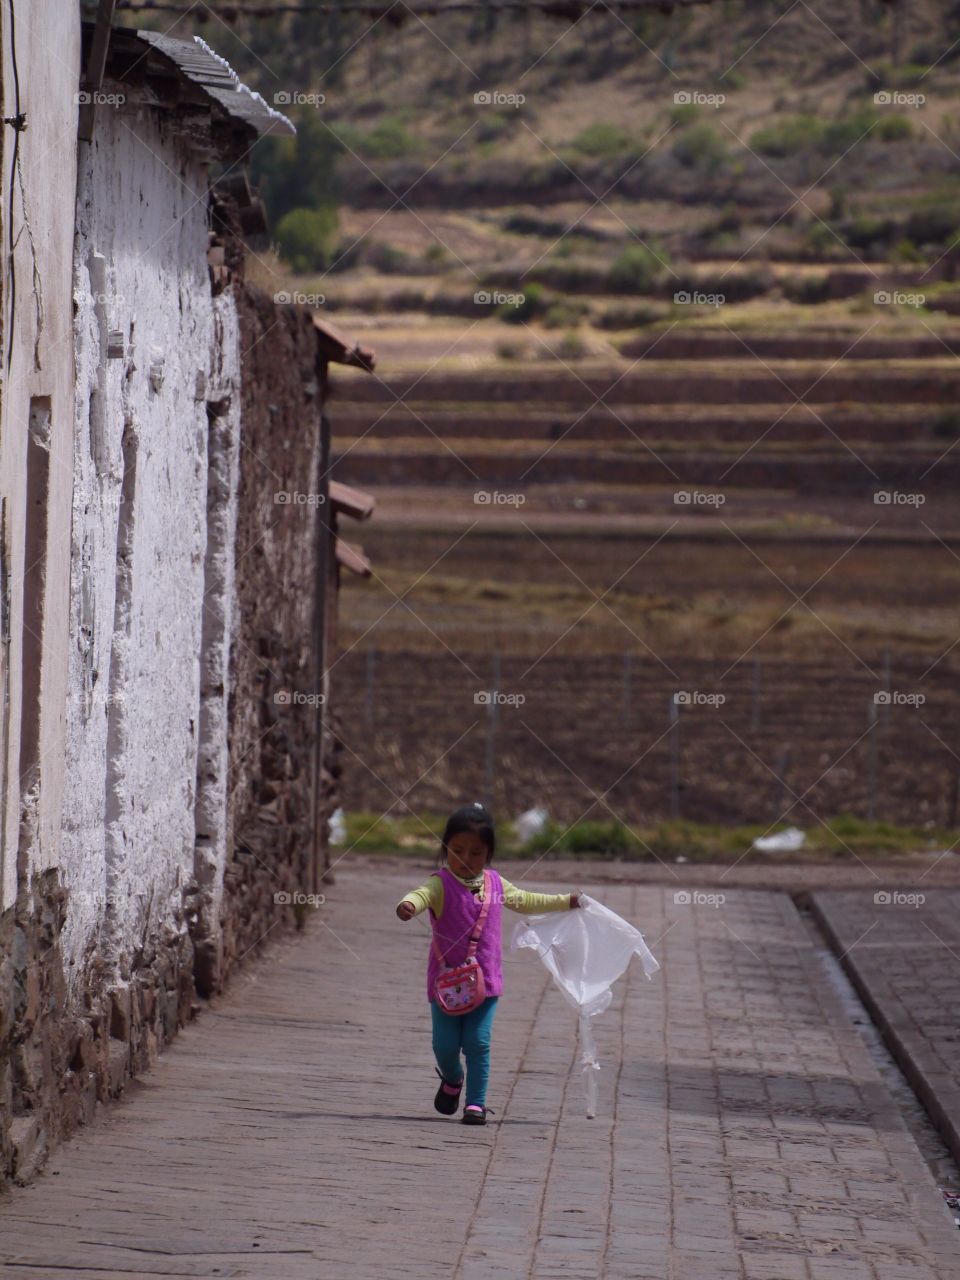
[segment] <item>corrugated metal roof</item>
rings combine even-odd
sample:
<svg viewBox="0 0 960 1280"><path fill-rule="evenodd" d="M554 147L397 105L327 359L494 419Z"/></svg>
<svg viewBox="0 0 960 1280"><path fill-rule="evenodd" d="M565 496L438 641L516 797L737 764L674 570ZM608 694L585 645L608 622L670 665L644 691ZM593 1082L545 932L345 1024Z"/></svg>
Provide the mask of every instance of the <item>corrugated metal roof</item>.
<svg viewBox="0 0 960 1280"><path fill-rule="evenodd" d="M198 36L189 41L179 40L153 31L137 30L138 37L174 62L185 77L198 86L225 109L231 117L250 125L261 136L269 134L296 134L295 127L287 117L270 106L261 96L244 85L225 59L218 55Z"/></svg>

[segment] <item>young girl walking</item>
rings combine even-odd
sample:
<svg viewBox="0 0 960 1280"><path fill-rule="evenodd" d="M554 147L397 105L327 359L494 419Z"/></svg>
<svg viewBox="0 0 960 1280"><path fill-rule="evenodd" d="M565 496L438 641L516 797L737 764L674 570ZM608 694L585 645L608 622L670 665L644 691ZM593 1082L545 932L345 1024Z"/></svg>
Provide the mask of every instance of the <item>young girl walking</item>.
<svg viewBox="0 0 960 1280"><path fill-rule="evenodd" d="M580 907L579 893L545 894L530 892L514 886L489 867L496 847L493 818L480 802L459 808L449 817L441 840L440 867L421 886L403 896L395 911L403 922L429 908L433 935L427 968L427 996L431 1004L433 1049L441 1082L434 1100L435 1110L450 1116L458 1110L464 1082L461 1051L466 1061L466 1102L461 1123L485 1125L492 1020L503 985L501 966L501 919L503 906L525 915ZM437 1000L436 982L443 970L464 964L473 953L483 975L484 1000L464 1014L446 1013Z"/></svg>

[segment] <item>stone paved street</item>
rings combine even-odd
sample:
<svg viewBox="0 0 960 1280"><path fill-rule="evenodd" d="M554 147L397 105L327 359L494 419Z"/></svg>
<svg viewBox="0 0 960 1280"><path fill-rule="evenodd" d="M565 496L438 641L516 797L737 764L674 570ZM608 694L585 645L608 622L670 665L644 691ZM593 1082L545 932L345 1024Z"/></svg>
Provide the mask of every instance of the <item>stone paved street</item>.
<svg viewBox="0 0 960 1280"><path fill-rule="evenodd" d="M575 1020L531 952L506 957L506 992L495 1020L489 1127L470 1130L432 1111L433 1075L423 977L427 925L396 921L392 906L417 873L377 875L344 871L303 937L282 941L188 1029L122 1101L56 1153L37 1183L0 1199L2 1276L38 1280L78 1273L88 1280L157 1276L211 1276L266 1280L524 1277L629 1280L945 1280L960 1276L960 1240L919 1152L826 975L801 919L786 894L732 888L722 904L677 902L673 888L604 885L585 889L640 926L663 968L648 982L636 962L596 1029L601 1061L599 1116L587 1120L574 1040Z"/></svg>

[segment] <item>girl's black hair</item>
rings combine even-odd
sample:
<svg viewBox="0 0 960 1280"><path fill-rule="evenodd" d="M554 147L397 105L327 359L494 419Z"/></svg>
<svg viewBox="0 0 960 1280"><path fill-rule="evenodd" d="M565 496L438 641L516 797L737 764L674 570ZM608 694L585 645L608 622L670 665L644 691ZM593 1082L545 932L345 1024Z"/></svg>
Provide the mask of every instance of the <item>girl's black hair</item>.
<svg viewBox="0 0 960 1280"><path fill-rule="evenodd" d="M488 849L487 862L492 859L495 849L495 831L493 818L487 809L479 802L462 806L449 815L441 840L441 847L439 861L443 861L448 851L448 842L454 836L462 832L471 832L477 834Z"/></svg>

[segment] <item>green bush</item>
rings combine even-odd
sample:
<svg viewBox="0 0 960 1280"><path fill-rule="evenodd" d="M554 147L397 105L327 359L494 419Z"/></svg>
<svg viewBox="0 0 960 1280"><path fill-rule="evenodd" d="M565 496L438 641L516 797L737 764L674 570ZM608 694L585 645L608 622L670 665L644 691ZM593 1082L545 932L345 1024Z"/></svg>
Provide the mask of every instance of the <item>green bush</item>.
<svg viewBox="0 0 960 1280"><path fill-rule="evenodd" d="M779 158L785 158L819 146L824 127L818 119L811 115L797 115L766 126L754 132L750 139L750 147L759 154Z"/></svg>
<svg viewBox="0 0 960 1280"><path fill-rule="evenodd" d="M681 103L673 106L670 111L670 122L681 127L690 125L700 118L703 109L695 103Z"/></svg>
<svg viewBox="0 0 960 1280"><path fill-rule="evenodd" d="M596 854L610 856L636 852L640 844L626 826L618 820L584 820L567 827L552 823L525 847L527 852L584 855Z"/></svg>
<svg viewBox="0 0 960 1280"><path fill-rule="evenodd" d="M637 843L627 827L619 820L598 821L582 821L570 828L567 837L567 846L570 852L576 854L595 852L609 855L629 851L635 848Z"/></svg>
<svg viewBox="0 0 960 1280"><path fill-rule="evenodd" d="M957 206L951 203L933 204L915 210L908 216L904 229L906 236L919 246L926 245L934 247L953 243L957 235L958 219Z"/></svg>
<svg viewBox="0 0 960 1280"><path fill-rule="evenodd" d="M831 201L829 211L829 218L836 220L842 218L847 213L847 202L849 194L848 189L841 184L830 187L830 197Z"/></svg>
<svg viewBox="0 0 960 1280"><path fill-rule="evenodd" d="M364 258L376 270L384 274L401 274L410 269L412 259L406 252L386 242L374 241L368 245Z"/></svg>
<svg viewBox="0 0 960 1280"><path fill-rule="evenodd" d="M543 323L545 327L555 329L573 326L580 322L589 311L589 303L579 299L566 299L555 302L548 307L543 317Z"/></svg>
<svg viewBox="0 0 960 1280"><path fill-rule="evenodd" d="M745 72L742 67L736 67L724 72L719 79L719 84L721 88L735 91L744 88L747 82L747 77Z"/></svg>
<svg viewBox="0 0 960 1280"><path fill-rule="evenodd" d="M530 273L530 278L546 286L569 293L584 292L594 292L603 288L605 276L602 266L582 261L558 261L554 259L537 264Z"/></svg>
<svg viewBox="0 0 960 1280"><path fill-rule="evenodd" d="M664 309L655 306L647 305L634 306L624 305L615 305L605 309L594 323L599 328L609 330L619 330L647 326L664 318Z"/></svg>
<svg viewBox="0 0 960 1280"><path fill-rule="evenodd" d="M484 113L474 129L471 133L471 137L478 143L486 143L498 140L507 129L512 121L516 119L515 113L509 116L500 112Z"/></svg>
<svg viewBox="0 0 960 1280"><path fill-rule="evenodd" d="M710 176L721 169L729 156L729 149L724 140L712 126L704 122L694 124L682 131L673 144L672 153L677 160L686 167Z"/></svg>
<svg viewBox="0 0 960 1280"><path fill-rule="evenodd" d="M820 274L815 276L807 275L789 277L782 282L783 295L790 301L800 305L820 305L831 298L828 276Z"/></svg>
<svg viewBox="0 0 960 1280"><path fill-rule="evenodd" d="M542 236L560 236L565 233L569 224L561 221L554 221L523 213L516 213L508 216L503 223L503 230L515 234Z"/></svg>
<svg viewBox="0 0 960 1280"><path fill-rule="evenodd" d="M584 358L587 354L587 346L577 330L567 330L557 347L556 354L562 360L575 360Z"/></svg>
<svg viewBox="0 0 960 1280"><path fill-rule="evenodd" d="M861 214L842 224L840 231L841 238L852 247L859 250L876 251L887 246L896 227L891 219L873 215Z"/></svg>
<svg viewBox="0 0 960 1280"><path fill-rule="evenodd" d="M866 141L865 135L871 139L879 136L881 118L873 106L862 106L846 117L822 125L818 149L826 155L842 154L851 148L862 138Z"/></svg>
<svg viewBox="0 0 960 1280"><path fill-rule="evenodd" d="M423 251L423 259L426 263L434 266L443 264L448 260L449 256L447 249L439 242L434 241Z"/></svg>
<svg viewBox="0 0 960 1280"><path fill-rule="evenodd" d="M516 306L505 305L497 310L498 318L507 323L518 324L527 322L543 314L549 306L548 296L542 286L536 282L532 282L523 286L521 290L524 296L523 302Z"/></svg>
<svg viewBox="0 0 960 1280"><path fill-rule="evenodd" d="M405 288L389 295L388 306L384 308L382 299L377 302L377 310L418 311L432 310L431 301L423 290L415 288Z"/></svg>
<svg viewBox="0 0 960 1280"><path fill-rule="evenodd" d="M654 254L643 245L637 244L626 247L612 263L607 274L607 284L612 292L643 294L651 292L663 269L662 264Z"/></svg>
<svg viewBox="0 0 960 1280"><path fill-rule="evenodd" d="M345 149L343 142L320 119L317 112L310 112L306 117L297 121L298 134L294 137L268 137L254 148L251 158L251 178L259 189L266 206L270 225L275 228L284 215L295 209L304 208L336 207L340 197L338 166Z"/></svg>
<svg viewBox="0 0 960 1280"><path fill-rule="evenodd" d="M384 852L393 854L407 852L419 857L432 856L438 849L445 818L442 814L418 812L416 816L409 814L393 817L373 812L349 811L345 813L346 840L343 848L358 852Z"/></svg>
<svg viewBox="0 0 960 1280"><path fill-rule="evenodd" d="M606 158L621 155L635 145L635 138L630 132L617 125L600 122L596 122L584 128L572 141L570 145L576 151L589 157Z"/></svg>
<svg viewBox="0 0 960 1280"><path fill-rule="evenodd" d="M397 117L387 117L379 122L373 129L365 133L351 131L350 140L352 149L362 156L369 159L395 159L410 156L417 150L417 140Z"/></svg>
<svg viewBox="0 0 960 1280"><path fill-rule="evenodd" d="M860 140L867 137L886 142L900 141L912 136L913 130L911 120L901 115L882 116L871 106L863 105L845 117L826 122L811 114L800 114L774 122L756 131L750 139L750 146L759 154L783 159L804 153L820 152L824 155L839 155L851 149Z"/></svg>
<svg viewBox="0 0 960 1280"><path fill-rule="evenodd" d="M505 361L519 360L524 358L526 354L526 346L522 343L513 343L503 340L497 342L495 352L498 358Z"/></svg>
<svg viewBox="0 0 960 1280"><path fill-rule="evenodd" d="M880 64L867 69L866 80L868 88L872 91L886 89L907 89L919 86L926 78L932 67L914 62L895 67L890 64Z"/></svg>
<svg viewBox="0 0 960 1280"><path fill-rule="evenodd" d="M671 294L678 291L722 295L726 303L739 303L767 294L775 285L776 279L772 271L764 266L751 269L712 276L704 272L697 275L687 275L682 272L670 281Z"/></svg>
<svg viewBox="0 0 960 1280"><path fill-rule="evenodd" d="M894 246L892 252L893 259L899 263L916 264L926 261L924 255L910 238L904 236Z"/></svg>
<svg viewBox="0 0 960 1280"><path fill-rule="evenodd" d="M803 240L807 258L835 260L842 256L849 257L849 252L843 244L841 239L831 231L830 227L820 220L811 224L804 234Z"/></svg>
<svg viewBox="0 0 960 1280"><path fill-rule="evenodd" d="M914 136L914 128L911 119L904 115L890 115L881 117L872 135L884 142L895 142L909 139Z"/></svg>
<svg viewBox="0 0 960 1280"><path fill-rule="evenodd" d="M276 239L280 255L296 273L303 274L312 271L325 269L331 257L333 241L338 229L338 212L332 208L297 208L283 216L277 226Z"/></svg>
<svg viewBox="0 0 960 1280"><path fill-rule="evenodd" d="M912 833L916 841L922 842L928 835L919 828L905 828L879 821L868 821L851 814L841 814L826 823L828 830L841 846L859 843L868 844L871 849L895 851L903 847L905 835Z"/></svg>
<svg viewBox="0 0 960 1280"><path fill-rule="evenodd" d="M940 414L933 424L932 430L935 436L946 439L955 439L960 437L960 410L948 409Z"/></svg>
<svg viewBox="0 0 960 1280"><path fill-rule="evenodd" d="M740 231L747 222L747 211L733 202L728 202L721 211L711 228L711 232L731 232Z"/></svg>

